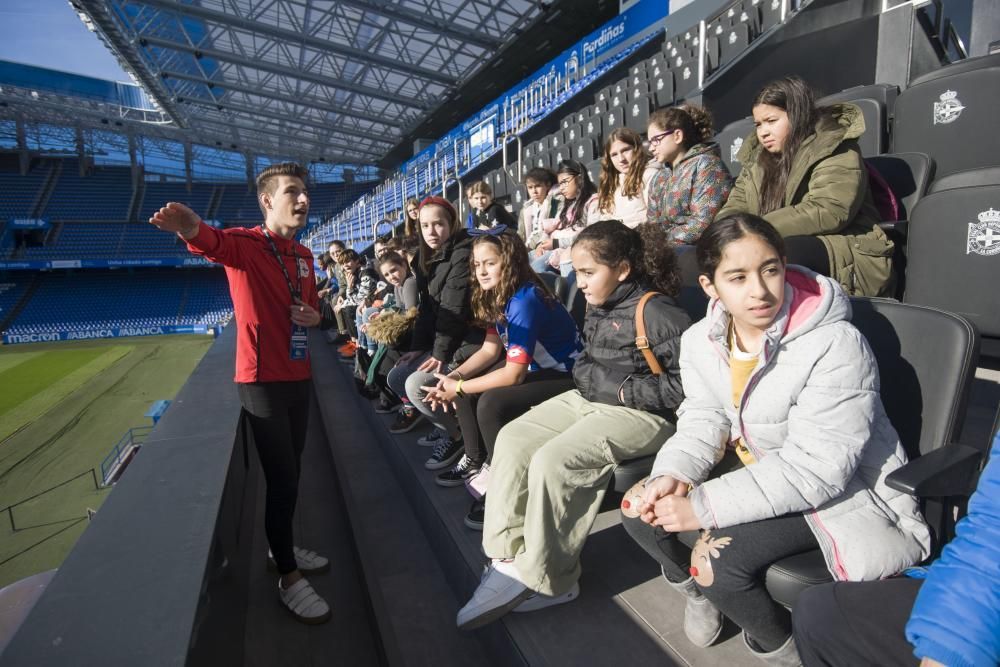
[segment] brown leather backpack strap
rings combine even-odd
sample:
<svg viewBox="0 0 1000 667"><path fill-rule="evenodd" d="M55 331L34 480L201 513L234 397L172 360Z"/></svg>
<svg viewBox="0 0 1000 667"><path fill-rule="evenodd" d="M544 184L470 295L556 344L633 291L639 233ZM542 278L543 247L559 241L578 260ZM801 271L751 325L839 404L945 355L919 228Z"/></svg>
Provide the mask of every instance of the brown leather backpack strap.
<svg viewBox="0 0 1000 667"><path fill-rule="evenodd" d="M661 366L650 348L649 342L646 333L644 317L644 309L647 302L653 297L659 294L658 292L647 292L640 299L635 311L636 338L635 343L637 348L641 350L653 374L656 375L662 374L663 370Z"/></svg>

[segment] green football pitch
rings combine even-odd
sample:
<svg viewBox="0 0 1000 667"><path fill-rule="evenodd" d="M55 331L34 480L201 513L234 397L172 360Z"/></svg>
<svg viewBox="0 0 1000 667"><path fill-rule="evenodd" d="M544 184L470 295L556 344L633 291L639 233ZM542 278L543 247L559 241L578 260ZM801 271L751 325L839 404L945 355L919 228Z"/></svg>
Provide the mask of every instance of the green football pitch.
<svg viewBox="0 0 1000 667"><path fill-rule="evenodd" d="M0 512L0 587L32 574L58 567L87 524L88 509L97 511L110 489L95 489L93 469L99 482L101 461L129 428L152 424L144 414L154 400L173 398L214 340L209 336L169 336L7 346L0 347L0 510L15 504L13 510Z"/></svg>

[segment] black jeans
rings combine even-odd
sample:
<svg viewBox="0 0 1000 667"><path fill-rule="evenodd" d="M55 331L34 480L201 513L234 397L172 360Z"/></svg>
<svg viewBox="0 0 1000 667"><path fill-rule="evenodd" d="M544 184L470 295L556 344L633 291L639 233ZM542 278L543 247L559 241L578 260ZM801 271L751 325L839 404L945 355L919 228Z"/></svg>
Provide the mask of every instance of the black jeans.
<svg viewBox="0 0 1000 667"><path fill-rule="evenodd" d="M492 389L481 394L468 396L465 400L456 401L456 414L462 434L466 454L473 462L482 463L490 459L499 431L503 426L524 414L531 408L555 396L575 388L571 373L547 369L528 372L522 384Z"/></svg>
<svg viewBox="0 0 1000 667"><path fill-rule="evenodd" d="M801 594L793 611L793 622L796 646L805 667L915 666L919 663L905 637L904 630L923 580L900 577L871 582L839 582L811 587Z"/></svg>
<svg viewBox="0 0 1000 667"><path fill-rule="evenodd" d="M237 383L240 400L259 456L266 483L265 530L279 573L286 574L297 569L293 548L293 519L298 493L301 455L305 444L311 396L310 391L311 381L306 380L290 382Z"/></svg>
<svg viewBox="0 0 1000 667"><path fill-rule="evenodd" d="M769 566L782 558L819 548L815 538L801 513L703 532L693 551L679 540L676 533L667 533L660 527L653 527L636 518L622 517L622 523L629 535L662 566L664 574L671 582L679 583L693 575L700 591L719 610L739 626L766 652L779 648L792 633L791 618L787 609L772 599L765 586L765 575Z"/></svg>

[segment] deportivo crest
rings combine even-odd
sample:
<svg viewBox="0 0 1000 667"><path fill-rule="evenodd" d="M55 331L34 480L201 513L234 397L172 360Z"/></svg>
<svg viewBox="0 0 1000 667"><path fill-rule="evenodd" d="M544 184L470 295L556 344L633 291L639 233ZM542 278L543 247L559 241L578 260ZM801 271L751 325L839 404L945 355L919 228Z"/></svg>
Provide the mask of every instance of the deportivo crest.
<svg viewBox="0 0 1000 667"><path fill-rule="evenodd" d="M953 122L958 119L965 107L958 98L955 91L948 90L940 95L940 101L934 103L933 108L933 124L948 124Z"/></svg>
<svg viewBox="0 0 1000 667"><path fill-rule="evenodd" d="M297 261L299 277L309 277L309 268L308 264L304 258L299 257Z"/></svg>
<svg viewBox="0 0 1000 667"><path fill-rule="evenodd" d="M736 137L730 147L730 161L736 163L740 162L737 156L742 147L744 140L742 137Z"/></svg>
<svg viewBox="0 0 1000 667"><path fill-rule="evenodd" d="M968 223L967 254L973 253L984 256L992 256L1000 254L1000 212L991 208L978 214L979 223Z"/></svg>

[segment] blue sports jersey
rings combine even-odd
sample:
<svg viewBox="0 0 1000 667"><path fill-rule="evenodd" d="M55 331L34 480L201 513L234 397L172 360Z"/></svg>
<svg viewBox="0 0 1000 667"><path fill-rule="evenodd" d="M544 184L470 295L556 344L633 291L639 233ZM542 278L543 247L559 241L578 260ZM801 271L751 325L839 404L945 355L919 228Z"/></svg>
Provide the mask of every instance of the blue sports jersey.
<svg viewBox="0 0 1000 667"><path fill-rule="evenodd" d="M529 371L541 369L552 369L569 372L583 349L581 337L573 319L565 308L557 302L546 302L539 288L530 283L520 287L509 301L505 310L506 323L498 323L488 332L498 335L507 353L506 358L510 363L529 364Z"/></svg>

